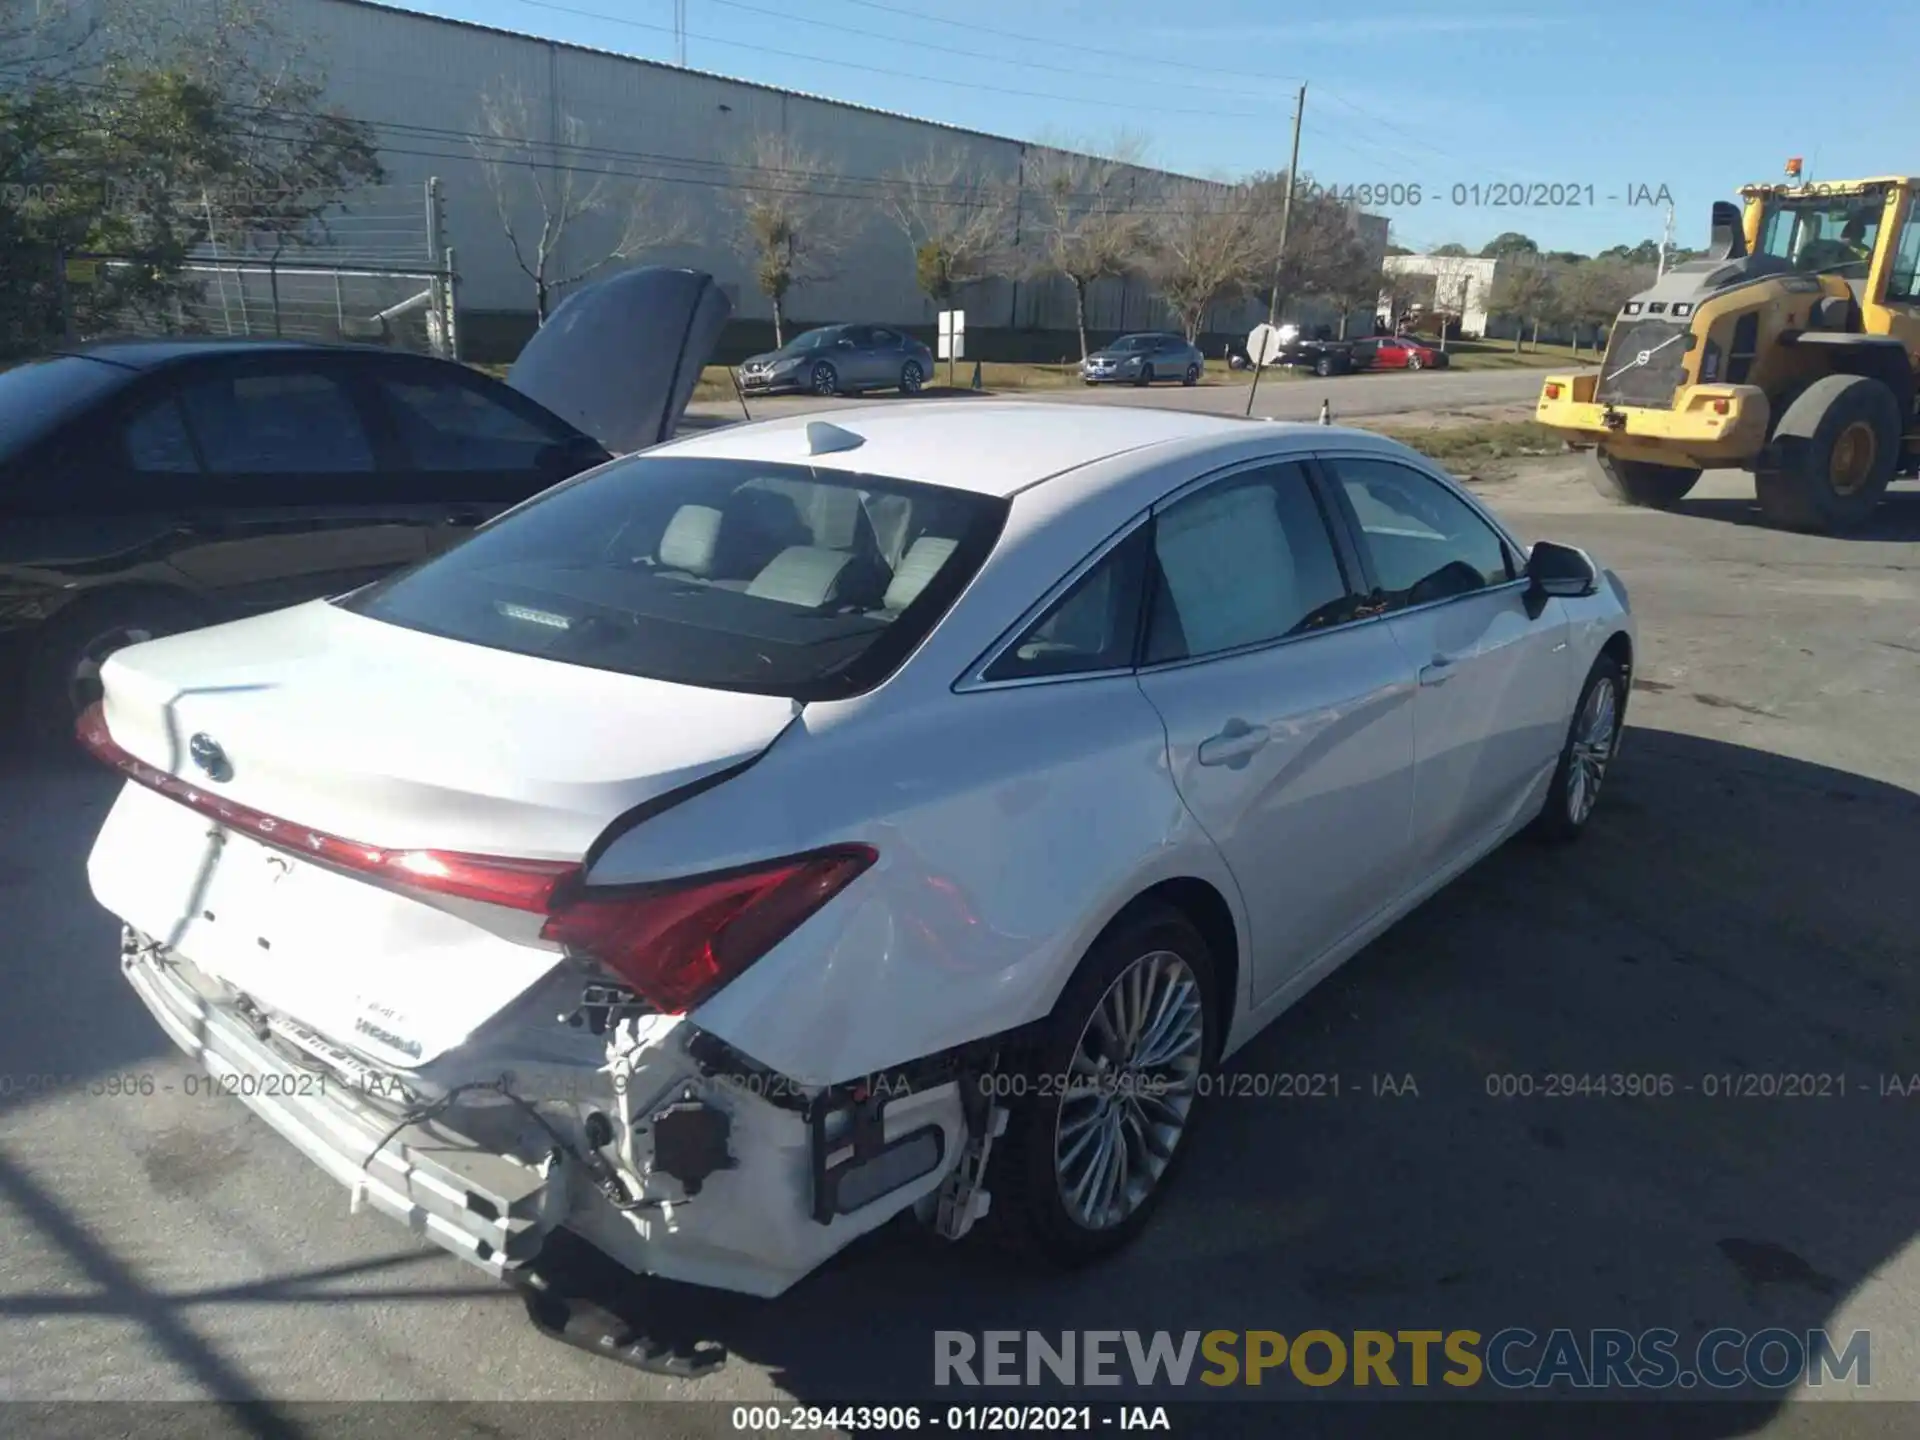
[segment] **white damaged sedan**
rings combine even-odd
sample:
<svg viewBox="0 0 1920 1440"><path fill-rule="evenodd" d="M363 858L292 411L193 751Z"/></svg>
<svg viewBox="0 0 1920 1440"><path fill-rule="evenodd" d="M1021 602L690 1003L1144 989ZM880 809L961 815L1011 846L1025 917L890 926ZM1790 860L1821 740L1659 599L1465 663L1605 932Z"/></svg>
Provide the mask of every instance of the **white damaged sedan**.
<svg viewBox="0 0 1920 1440"><path fill-rule="evenodd" d="M1574 548L1525 543L1416 453L1367 433L1146 410L985 401L772 421L681 439L563 483L425 563L347 596L127 648L111 658L83 742L128 777L90 857L93 892L125 925L124 972L170 1037L362 1202L498 1276L522 1270L561 1229L633 1271L771 1296L904 1209L956 1239L982 1219L1065 1263L1106 1254L1140 1229L1168 1186L1211 1067L1426 896L1523 828L1569 838L1585 828L1620 738L1635 644L1625 587Z"/></svg>

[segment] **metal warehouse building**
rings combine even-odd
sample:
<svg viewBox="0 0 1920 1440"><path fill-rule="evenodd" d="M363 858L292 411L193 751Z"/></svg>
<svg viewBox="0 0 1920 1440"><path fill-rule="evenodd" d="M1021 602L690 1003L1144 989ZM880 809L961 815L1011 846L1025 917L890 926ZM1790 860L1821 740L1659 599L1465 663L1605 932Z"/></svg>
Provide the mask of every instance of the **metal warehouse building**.
<svg viewBox="0 0 1920 1440"><path fill-rule="evenodd" d="M936 306L916 288L913 250L879 203L887 182L905 165L958 152L985 173L1016 181L1036 145L660 63L358 0L275 0L275 23L326 76L329 103L375 127L388 177L382 207L407 206L437 178L437 220L419 228L422 246L454 248L463 355L477 360L510 355L533 326L534 288L515 260L475 141L487 134L486 96L510 91L524 101L526 153L550 162L561 157L583 192L601 167L612 172L606 208L570 220L550 273L566 273L615 249L628 215L620 176L653 176L681 202L693 240L640 257L647 262L691 265L713 272L734 302L737 321L726 348L737 353L770 339L771 308L733 244L739 223L726 205L730 171L761 133L776 133L823 158L847 194L831 203L860 207L859 231L825 282L795 287L786 300L790 328L829 321L873 321L932 333ZM1073 293L1064 279L987 281L964 291L970 354L1051 358L1075 347ZM1102 333L1171 325L1146 281L1135 277L1100 282L1089 297L1089 328ZM527 184L510 184L512 222L524 241L540 233L540 210ZM1244 335L1265 308L1250 300L1218 307L1209 332ZM1362 236L1383 254L1387 221L1363 215ZM1133 177L1145 194L1171 177L1143 170ZM415 218L397 212L390 223L403 231Z"/></svg>

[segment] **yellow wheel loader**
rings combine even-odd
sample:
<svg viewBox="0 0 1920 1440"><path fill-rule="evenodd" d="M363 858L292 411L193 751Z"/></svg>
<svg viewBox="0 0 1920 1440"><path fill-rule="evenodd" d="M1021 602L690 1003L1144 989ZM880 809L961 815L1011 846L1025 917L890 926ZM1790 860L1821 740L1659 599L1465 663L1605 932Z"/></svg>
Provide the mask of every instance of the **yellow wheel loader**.
<svg viewBox="0 0 1920 1440"><path fill-rule="evenodd" d="M1594 485L1603 495L1626 504L1667 508L1683 499L1707 467L1751 469L1759 506L1769 524L1833 534L1860 525L1873 513L1895 475L1920 472L1920 419L1915 410L1920 359L1920 178L1881 178L1861 181L1746 187L1743 208L1716 201L1708 256L1673 266L1648 290L1626 301L1597 372L1545 377L1535 417L1568 440L1595 449Z"/></svg>

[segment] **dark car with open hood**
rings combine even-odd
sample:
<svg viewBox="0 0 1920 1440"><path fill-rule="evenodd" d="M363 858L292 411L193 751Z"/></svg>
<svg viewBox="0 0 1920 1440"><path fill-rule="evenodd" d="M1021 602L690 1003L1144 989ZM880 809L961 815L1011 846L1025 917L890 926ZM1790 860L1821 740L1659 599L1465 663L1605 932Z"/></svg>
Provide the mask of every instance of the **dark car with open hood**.
<svg viewBox="0 0 1920 1440"><path fill-rule="evenodd" d="M731 307L709 275L652 266L623 272L568 298L527 345L502 384L459 363L374 347L231 339L134 339L82 345L0 371L0 692L23 694L29 736L58 742L98 694L98 670L108 654L129 643L345 591L444 551L495 515L607 459L671 437Z"/></svg>

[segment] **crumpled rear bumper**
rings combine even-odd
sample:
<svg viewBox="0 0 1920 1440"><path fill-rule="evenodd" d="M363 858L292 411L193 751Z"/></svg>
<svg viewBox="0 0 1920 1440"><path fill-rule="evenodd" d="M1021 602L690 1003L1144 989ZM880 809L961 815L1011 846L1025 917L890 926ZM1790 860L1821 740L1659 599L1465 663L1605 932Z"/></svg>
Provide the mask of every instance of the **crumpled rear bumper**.
<svg viewBox="0 0 1920 1440"><path fill-rule="evenodd" d="M210 1002L190 964L129 936L121 961L129 982L174 1042L203 1067L217 1088L246 1104L308 1158L370 1205L497 1278L528 1263L566 1212L564 1188L532 1168L478 1147L436 1122L394 1130L395 1121L328 1076L290 1062L233 1013Z"/></svg>
<svg viewBox="0 0 1920 1440"><path fill-rule="evenodd" d="M280 1019L262 1020L273 1039L262 1038L223 983L129 927L123 940L122 969L169 1036L207 1072L216 1088L247 1105L319 1167L366 1203L496 1278L508 1279L534 1262L548 1236L562 1226L632 1272L764 1296L776 1296L855 1238L932 1195L958 1160L966 1137L959 1084L952 1080L890 1099L867 1147L844 1127L839 1111L815 1121L784 1080L763 1073L721 1074L694 1057L682 1032L657 1042L610 1043L604 1065L569 1079L547 1068L512 1028L468 1045L470 1070L515 1074L527 1109L539 1101L564 1152L532 1164L527 1149L460 1132L443 1117L403 1125L405 1104L372 1102L373 1089L290 1059L279 1047L289 1032ZM701 1185L686 1185L655 1146L667 1111L690 1106L717 1117L726 1157ZM566 1112L600 1112L611 1137L594 1151ZM583 1164L610 1167L632 1198L617 1206ZM319 1043L337 1066L368 1069L318 1037L302 1031L303 1048ZM923 1162L902 1175L900 1148L916 1144ZM485 1120L471 1113L459 1123L485 1131Z"/></svg>

